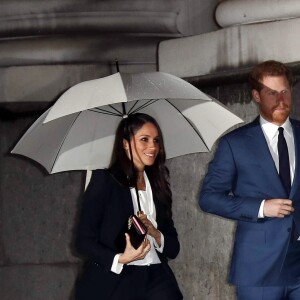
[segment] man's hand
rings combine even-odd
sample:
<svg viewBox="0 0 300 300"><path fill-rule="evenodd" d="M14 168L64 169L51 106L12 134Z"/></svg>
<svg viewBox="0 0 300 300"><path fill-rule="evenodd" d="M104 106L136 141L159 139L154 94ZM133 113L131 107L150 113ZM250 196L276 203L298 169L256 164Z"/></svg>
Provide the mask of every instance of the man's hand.
<svg viewBox="0 0 300 300"><path fill-rule="evenodd" d="M282 218L294 212L294 208L292 206L292 201L288 199L267 199L269 200L265 200L264 207L264 216L267 217L275 217Z"/></svg>

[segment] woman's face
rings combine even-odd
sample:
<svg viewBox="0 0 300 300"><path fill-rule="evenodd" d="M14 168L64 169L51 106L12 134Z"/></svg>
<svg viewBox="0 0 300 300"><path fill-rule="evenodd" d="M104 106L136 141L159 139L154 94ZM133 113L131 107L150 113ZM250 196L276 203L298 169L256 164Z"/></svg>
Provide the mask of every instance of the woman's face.
<svg viewBox="0 0 300 300"><path fill-rule="evenodd" d="M146 123L136 132L131 140L131 144L134 164L136 168L140 171L144 170L145 166L150 166L154 164L156 158L159 151L159 138L158 131L155 125L151 123ZM129 148L128 141L124 140L123 145L129 158L130 158L130 153Z"/></svg>

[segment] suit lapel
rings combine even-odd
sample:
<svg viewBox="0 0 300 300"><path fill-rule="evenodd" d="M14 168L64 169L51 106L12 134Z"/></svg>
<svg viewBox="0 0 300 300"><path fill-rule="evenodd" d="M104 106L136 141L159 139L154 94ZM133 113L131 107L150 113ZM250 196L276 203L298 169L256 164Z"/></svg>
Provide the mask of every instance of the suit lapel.
<svg viewBox="0 0 300 300"><path fill-rule="evenodd" d="M299 188L300 172L300 162L299 158L300 152L300 125L298 121L291 119L291 122L293 130L294 137L295 153L295 170L294 177L292 185L291 194L291 196L293 196L298 188Z"/></svg>
<svg viewBox="0 0 300 300"><path fill-rule="evenodd" d="M277 170L266 141L261 127L259 121L259 116L251 124L248 131L248 135L250 139L251 144L255 146L255 151L261 155L261 162L263 170L269 170L268 174L274 178L272 179L277 187L279 185L283 192L284 188L282 184ZM294 137L295 151L295 172L291 190L290 195L290 199L300 187L300 161L299 157L300 153L300 122L296 121L297 120L290 119L292 125Z"/></svg>
<svg viewBox="0 0 300 300"><path fill-rule="evenodd" d="M259 159L262 170L263 169L267 176L271 178L270 182L273 182L276 189L280 188L280 194L284 194L286 193L281 181L274 161L270 152L269 148L259 121L259 116L251 123L247 134L252 148L254 147L253 153L259 153Z"/></svg>
<svg viewBox="0 0 300 300"><path fill-rule="evenodd" d="M271 154L266 140L259 122L259 118L257 118L252 124L254 125L250 127L248 131L248 135L250 139L251 147L255 147L253 153L256 155L258 152L260 157L259 156L260 163L263 168L271 171L274 175L278 175L278 173L273 159Z"/></svg>

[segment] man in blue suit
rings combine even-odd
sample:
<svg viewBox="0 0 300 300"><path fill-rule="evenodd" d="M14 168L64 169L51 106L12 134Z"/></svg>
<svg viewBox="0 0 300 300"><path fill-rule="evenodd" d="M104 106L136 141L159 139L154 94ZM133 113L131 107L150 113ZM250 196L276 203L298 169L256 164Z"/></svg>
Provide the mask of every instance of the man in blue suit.
<svg viewBox="0 0 300 300"><path fill-rule="evenodd" d="M201 210L237 221L237 225L229 278L229 282L236 285L237 299L242 300L269 300L300 299L300 241L298 241L300 228L300 122L289 117L292 104L292 80L290 70L280 62L274 61L266 61L254 67L250 74L250 80L253 100L257 103L260 115L252 122L229 133L221 138L213 160L210 164L201 190L199 202ZM283 151L286 155L284 162L282 157ZM286 151L281 150L284 143Z"/></svg>

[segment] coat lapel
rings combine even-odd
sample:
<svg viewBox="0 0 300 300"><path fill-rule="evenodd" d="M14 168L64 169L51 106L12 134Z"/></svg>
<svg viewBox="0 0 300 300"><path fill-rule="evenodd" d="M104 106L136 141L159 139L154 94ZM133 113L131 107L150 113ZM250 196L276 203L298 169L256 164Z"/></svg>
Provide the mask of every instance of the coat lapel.
<svg viewBox="0 0 300 300"><path fill-rule="evenodd" d="M108 170L113 179L116 181L119 187L122 192L122 198L120 195L122 208L121 211L127 216L128 216L134 213L134 209L129 185L126 175L118 165L114 165Z"/></svg>

